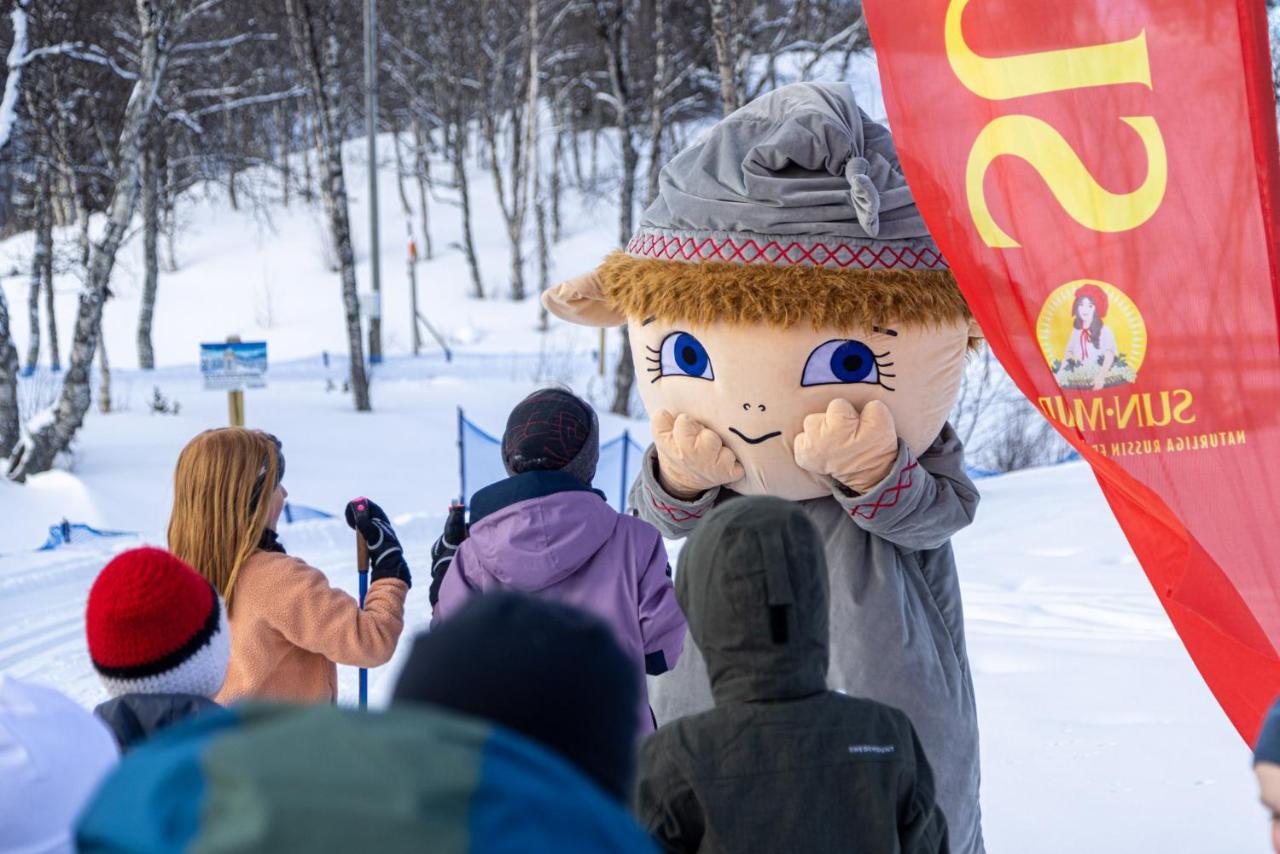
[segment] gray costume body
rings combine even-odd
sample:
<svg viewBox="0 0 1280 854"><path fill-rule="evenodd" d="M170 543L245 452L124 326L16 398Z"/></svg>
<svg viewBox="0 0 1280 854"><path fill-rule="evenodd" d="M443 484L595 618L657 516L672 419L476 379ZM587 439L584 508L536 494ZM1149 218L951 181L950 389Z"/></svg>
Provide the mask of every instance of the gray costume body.
<svg viewBox="0 0 1280 854"><path fill-rule="evenodd" d="M980 496L963 469L963 446L949 424L917 462L901 441L896 463L884 482L858 496L832 482L832 496L798 502L823 537L830 576L830 688L897 707L908 716L919 735L935 777L937 801L946 816L952 851L962 854L981 854L985 851L980 824L978 731L975 700L965 643L962 602L950 537L972 522ZM632 506L669 539L685 538L712 507L737 495L726 489L712 489L691 502L669 495L658 480L656 450L651 446L630 497ZM705 662L692 638L686 638L684 652L675 670L650 681L650 698L659 724L713 708Z"/></svg>

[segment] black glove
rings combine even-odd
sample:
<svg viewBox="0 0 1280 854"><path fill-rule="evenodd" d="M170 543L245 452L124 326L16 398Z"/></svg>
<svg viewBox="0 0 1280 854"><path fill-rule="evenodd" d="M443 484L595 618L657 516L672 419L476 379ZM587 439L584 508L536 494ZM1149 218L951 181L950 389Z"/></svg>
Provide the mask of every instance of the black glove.
<svg viewBox="0 0 1280 854"><path fill-rule="evenodd" d="M371 566L371 581L377 581L385 578L398 579L412 587L412 578L399 541L385 513L376 503L362 497L349 501L344 514L348 525L359 532L368 547Z"/></svg>
<svg viewBox="0 0 1280 854"><path fill-rule="evenodd" d="M431 554L432 558L431 581L429 592L429 601L433 609L437 603L440 587L457 550L466 538L468 533L465 521L465 505L455 504L450 506L443 533L433 546Z"/></svg>

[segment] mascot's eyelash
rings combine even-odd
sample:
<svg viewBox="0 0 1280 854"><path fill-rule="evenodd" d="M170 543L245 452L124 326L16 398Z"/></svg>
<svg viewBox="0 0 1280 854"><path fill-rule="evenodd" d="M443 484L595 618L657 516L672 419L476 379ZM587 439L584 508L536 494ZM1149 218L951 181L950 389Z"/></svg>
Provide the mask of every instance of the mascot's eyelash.
<svg viewBox="0 0 1280 854"><path fill-rule="evenodd" d="M661 362L660 355L661 351L650 346L646 345L646 350L655 355L645 357L647 361L655 365L646 369L647 372L658 374L649 381L653 384L663 377L661 370Z"/></svg>
<svg viewBox="0 0 1280 854"><path fill-rule="evenodd" d="M891 385L884 382L884 378L897 379L897 374L888 374L884 373L884 368L893 366L893 362L882 362L881 359L887 359L893 354L886 350L882 353L872 352L872 356L876 356L876 384L887 392L897 391Z"/></svg>
<svg viewBox="0 0 1280 854"><path fill-rule="evenodd" d="M891 351L887 351L881 354L876 354L872 352L876 362L877 370L877 380L875 384L879 385L888 391L892 392L896 390L894 387L890 386L883 381L886 378L896 378L896 374L885 373L884 369L895 365L893 361L887 362L881 361L891 355Z"/></svg>

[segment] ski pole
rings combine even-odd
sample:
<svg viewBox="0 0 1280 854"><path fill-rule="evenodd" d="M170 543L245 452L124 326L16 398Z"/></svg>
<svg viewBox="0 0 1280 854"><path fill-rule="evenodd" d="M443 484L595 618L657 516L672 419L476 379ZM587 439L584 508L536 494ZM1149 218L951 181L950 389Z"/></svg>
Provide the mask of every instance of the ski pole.
<svg viewBox="0 0 1280 854"><path fill-rule="evenodd" d="M359 583L359 606L363 609L367 592L370 563L368 546L358 529L355 534L357 549L357 567ZM359 670L359 707L363 710L367 708L368 692L368 670L362 666Z"/></svg>

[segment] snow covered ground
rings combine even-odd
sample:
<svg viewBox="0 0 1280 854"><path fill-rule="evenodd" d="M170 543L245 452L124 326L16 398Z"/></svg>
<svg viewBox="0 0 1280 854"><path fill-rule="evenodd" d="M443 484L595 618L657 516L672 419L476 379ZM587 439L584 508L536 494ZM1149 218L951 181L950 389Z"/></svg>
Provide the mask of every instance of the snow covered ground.
<svg viewBox="0 0 1280 854"><path fill-rule="evenodd" d="M1076 463L983 481L983 505L976 524L956 539L981 718L985 824L991 852L1264 852L1267 821L1256 801L1247 750L1210 697L1161 611L1084 464ZM455 487L448 412L438 418L430 413L460 392L456 384L396 394L402 414L373 418L361 431L371 450L363 465L309 443L306 431L282 431L289 451L289 488L302 501L336 510L348 495L364 490L390 506L421 583L430 544L443 520L439 509ZM114 551L140 542L135 537L35 554L29 537L0 558L0 670L57 686L87 706L104 698L88 663L83 634L83 604L93 576ZM289 549L327 570L334 582L354 592L352 536L342 521L300 522L282 531ZM162 542L167 474L159 464L145 479L128 476L109 503L123 502L131 491L152 521L143 540ZM408 644L402 641L396 660L370 675L374 703L384 703ZM408 598L410 632L423 629L430 617L424 582ZM155 441L156 455L170 457L186 434L175 424L169 439ZM354 698L355 670L341 669L343 701ZM515 399L520 384L495 384L483 393ZM23 499L13 488L0 495L0 513ZM105 487L125 477L118 471L90 478ZM415 434L425 441L410 449Z"/></svg>
<svg viewBox="0 0 1280 854"><path fill-rule="evenodd" d="M547 334L536 332L536 305L504 298L508 249L488 175L475 171L476 233L488 290L500 296L481 302L468 298L456 207L437 203L432 211L438 258L418 265L424 312L446 333L459 355L449 364L429 345L422 358L409 357L403 226L391 171L382 181L382 262L388 361L373 373L374 415L356 414L340 390L345 348L337 276L324 265L319 210L297 204L230 211L218 189L183 203L178 273L162 275L156 321L157 372L135 372L134 332L142 269L136 240L123 252L106 313L107 344L115 366L113 415L91 413L66 469L35 477L25 486L0 483L0 670L54 685L88 706L103 698L87 660L82 625L85 596L95 574L114 551L142 542L163 543L173 463L181 446L197 431L226 423L225 396L200 390L196 343L236 334L271 344L270 388L246 394L248 422L284 439L292 501L336 513L355 494L369 494L393 514L421 583L446 504L457 491L455 406L492 431L500 430L509 406L541 382L566 381L604 405L609 389L594 373L596 334L558 324ZM956 538L982 729L985 827L994 854L1157 851L1186 854L1265 851L1267 826L1253 787L1248 751L1214 703L1158 605L1086 467L1072 464L982 481L984 500L976 525ZM556 276L580 273L610 249L617 227L609 201L572 197L565 238L553 251ZM281 532L289 549L325 569L337 584L355 590L353 536L339 520L300 522ZM49 526L64 518L137 534L37 553ZM70 273L58 276L58 309L65 348L73 320L78 283ZM4 279L17 341L26 342L25 277ZM26 266L31 240L25 234L0 244L0 271ZM384 702L408 643L402 643L396 660L370 675L374 702ZM409 596L409 625L416 631L428 622L425 582ZM179 415L150 414L147 404L155 388L181 406ZM35 407L56 387L39 374L22 389ZM606 439L627 426L644 442L646 424L605 418ZM352 156L348 186L360 192L365 185L360 158ZM368 250L361 228L357 241L362 287L367 281ZM343 668L343 701L354 698L355 672ZM364 223L366 199L355 197L352 222Z"/></svg>

